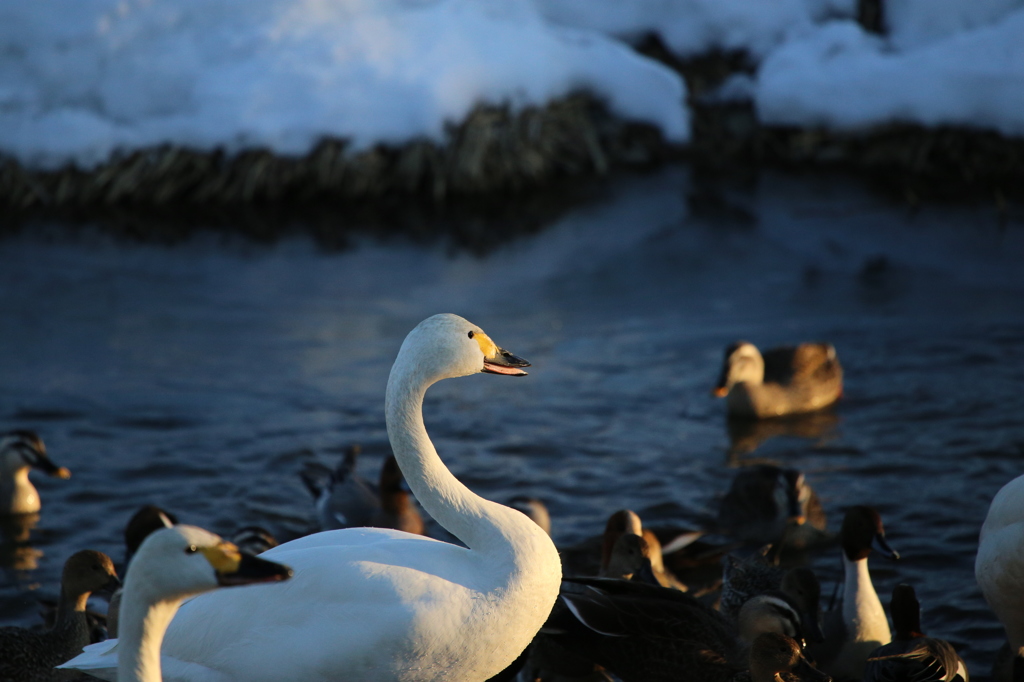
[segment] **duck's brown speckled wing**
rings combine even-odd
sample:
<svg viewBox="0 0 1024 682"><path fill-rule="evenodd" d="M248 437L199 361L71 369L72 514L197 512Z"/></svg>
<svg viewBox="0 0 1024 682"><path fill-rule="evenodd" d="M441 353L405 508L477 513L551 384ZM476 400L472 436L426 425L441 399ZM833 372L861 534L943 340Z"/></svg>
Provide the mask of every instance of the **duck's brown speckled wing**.
<svg viewBox="0 0 1024 682"><path fill-rule="evenodd" d="M841 377L841 369L835 349L830 343L803 343L792 350L792 380L812 380L818 382L833 381Z"/></svg>

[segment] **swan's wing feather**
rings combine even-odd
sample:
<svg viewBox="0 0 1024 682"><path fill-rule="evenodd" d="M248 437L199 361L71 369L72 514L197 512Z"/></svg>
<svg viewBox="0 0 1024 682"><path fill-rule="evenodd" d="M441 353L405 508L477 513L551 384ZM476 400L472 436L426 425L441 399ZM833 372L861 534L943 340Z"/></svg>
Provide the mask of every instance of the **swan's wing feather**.
<svg viewBox="0 0 1024 682"><path fill-rule="evenodd" d="M89 645L84 648L82 653L61 665L55 667L62 669L71 669L85 671L91 676L112 682L116 682L118 661L117 645L118 639L110 639L98 643Z"/></svg>

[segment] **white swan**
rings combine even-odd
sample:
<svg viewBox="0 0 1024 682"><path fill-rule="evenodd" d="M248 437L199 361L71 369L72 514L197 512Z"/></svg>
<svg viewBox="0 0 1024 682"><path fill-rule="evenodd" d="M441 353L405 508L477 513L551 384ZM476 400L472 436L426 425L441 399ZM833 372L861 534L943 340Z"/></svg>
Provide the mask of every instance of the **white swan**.
<svg viewBox="0 0 1024 682"><path fill-rule="evenodd" d="M441 379L485 372L521 376L527 363L496 346L479 328L456 315L431 316L414 329L402 345L388 381L385 416L392 448L415 496L430 515L465 544L465 548L397 531L381 529L344 529L307 536L272 549L263 555L294 567L295 578L280 588L256 595L220 590L185 603L166 634L163 651L165 679L190 682L371 681L375 682L432 680L483 681L504 669L522 652L546 619L557 597L562 573L558 554L549 536L523 513L478 497L457 480L439 459L422 422L422 404L426 388Z"/></svg>
<svg viewBox="0 0 1024 682"><path fill-rule="evenodd" d="M160 644L167 627L184 598L223 586L283 580L292 575L289 568L276 563L241 554L237 548L214 534L193 526L178 525L152 532L141 545L131 563L125 581L119 640L110 640L86 647L82 654L58 667L83 670L106 679L122 682L161 682ZM110 664L116 665L116 676L110 676Z"/></svg>
<svg viewBox="0 0 1024 682"><path fill-rule="evenodd" d="M1024 654L1021 650L1024 645L1024 558L1024 476L1019 476L1003 486L994 497L981 529L975 567L975 576L985 599L1005 629L1009 650L1006 655L1002 651L993 671L993 677L998 680L1010 679L1014 666L1013 657L1021 658Z"/></svg>

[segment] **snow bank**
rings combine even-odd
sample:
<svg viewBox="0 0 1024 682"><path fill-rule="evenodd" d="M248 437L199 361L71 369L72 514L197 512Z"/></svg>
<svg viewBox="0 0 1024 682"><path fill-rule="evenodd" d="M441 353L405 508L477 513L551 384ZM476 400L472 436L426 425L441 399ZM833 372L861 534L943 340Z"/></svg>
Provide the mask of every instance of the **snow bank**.
<svg viewBox="0 0 1024 682"><path fill-rule="evenodd" d="M446 122L461 122L476 104L540 105L575 90L586 89L605 99L617 116L658 125L670 140L685 141L690 136L683 81L673 72L632 52L628 47L596 32L551 26L529 0L179 0L0 0L0 150L32 168L53 168L72 161L88 168L118 152L169 143L205 150L268 147L281 154L304 154L324 135L350 139L358 149L377 143L401 143L420 136L441 140Z"/></svg>
<svg viewBox="0 0 1024 682"><path fill-rule="evenodd" d="M650 32L658 33L667 46L676 54L686 57L714 50L745 50L757 60L782 42L790 32L808 29L816 22L835 16L852 16L856 0L536 0L543 14L551 21L565 25L595 30L632 40Z"/></svg>
<svg viewBox="0 0 1024 682"><path fill-rule="evenodd" d="M961 32L997 23L1007 15L1024 6L1024 0L921 0L884 0L885 22L890 45L899 50L906 50L925 45Z"/></svg>
<svg viewBox="0 0 1024 682"><path fill-rule="evenodd" d="M993 129L1007 135L1024 135L1024 20L1024 10L1016 10L997 23L935 39L916 48L898 52L880 38L865 33L854 22L832 22L782 46L767 57L759 70L755 101L759 118L765 123L852 129L892 122L912 122L928 126L953 125Z"/></svg>

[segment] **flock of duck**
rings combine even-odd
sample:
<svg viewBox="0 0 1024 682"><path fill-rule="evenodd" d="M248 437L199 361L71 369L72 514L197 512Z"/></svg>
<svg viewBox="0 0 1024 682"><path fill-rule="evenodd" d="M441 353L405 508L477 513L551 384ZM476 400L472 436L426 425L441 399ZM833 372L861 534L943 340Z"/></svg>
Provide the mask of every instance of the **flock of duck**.
<svg viewBox="0 0 1024 682"><path fill-rule="evenodd" d="M423 321L406 336L388 379L384 410L393 456L385 461L377 487L356 475L358 448L349 449L337 470L310 464L301 476L314 497L320 532L279 545L260 528L246 528L230 542L151 506L138 512L125 534L131 557L122 587L110 557L87 549L66 560L53 625L47 629L0 628L0 681L37 682L90 676L124 682L213 682L497 680L622 680L626 682L749 680L968 680L967 668L948 642L923 636L914 587L897 585L891 600L892 631L867 567L872 552L896 559L877 511L864 505L847 509L838 538L845 576L840 600L823 615L819 581L810 568L786 565L786 551L834 547L819 500L799 471L766 465L742 468L721 503L718 531L732 541L713 544L699 532L647 528L630 509L611 514L600 538L560 552L551 541L549 516L541 501L522 497L505 506L473 494L442 463L423 424L422 405L427 388L443 379L483 373L522 377L529 363L496 345L479 327L456 315L438 314ZM810 344L764 352L745 342L728 347L716 392L739 419L762 419L821 410L842 394L842 371L832 345ZM994 669L998 679L1024 680L1024 487L1023 476L1007 484L995 497L981 531L975 574L983 593L1007 632L1005 654ZM38 513L41 502L27 475L32 468L66 479L71 473L50 461L41 438L29 431L13 431L0 440L0 515ZM106 625L112 637L100 641L86 605L90 593L112 591ZM454 538L452 543L431 539L403 481L422 509ZM740 556L737 549L764 544L763 550Z"/></svg>

